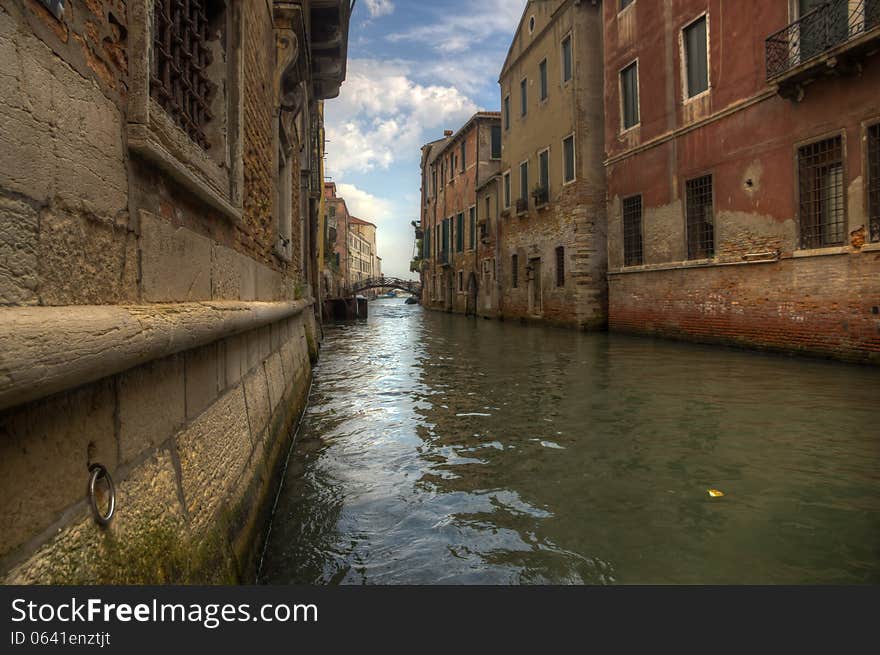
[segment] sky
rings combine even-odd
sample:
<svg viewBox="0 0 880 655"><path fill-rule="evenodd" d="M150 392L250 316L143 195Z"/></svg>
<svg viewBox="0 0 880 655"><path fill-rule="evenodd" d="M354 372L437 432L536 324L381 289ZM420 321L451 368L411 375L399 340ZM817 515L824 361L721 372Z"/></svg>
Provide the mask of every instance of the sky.
<svg viewBox="0 0 880 655"><path fill-rule="evenodd" d="M337 193L344 198L352 215L377 224L378 249L385 275L409 279L418 277L408 270L414 251L414 234L411 222L420 216L420 147L443 136L444 129L458 130L477 110L498 111L501 102L497 79L527 0L356 0L350 27L347 75L338 98L325 102L326 143L325 175L337 184Z"/></svg>

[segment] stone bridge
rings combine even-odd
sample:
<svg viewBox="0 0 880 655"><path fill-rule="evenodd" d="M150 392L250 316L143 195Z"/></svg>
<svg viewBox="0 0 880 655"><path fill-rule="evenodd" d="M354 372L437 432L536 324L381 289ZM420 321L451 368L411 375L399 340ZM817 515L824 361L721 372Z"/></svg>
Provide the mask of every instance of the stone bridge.
<svg viewBox="0 0 880 655"><path fill-rule="evenodd" d="M371 278L355 283L352 287L352 293L357 294L372 289L398 289L412 294L417 297L421 297L421 283L417 281L381 276L383 277Z"/></svg>

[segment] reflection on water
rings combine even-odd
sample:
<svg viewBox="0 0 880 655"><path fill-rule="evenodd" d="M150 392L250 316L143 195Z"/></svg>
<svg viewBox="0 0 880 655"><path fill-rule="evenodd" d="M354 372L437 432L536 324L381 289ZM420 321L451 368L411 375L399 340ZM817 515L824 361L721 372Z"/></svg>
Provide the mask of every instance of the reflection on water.
<svg viewBox="0 0 880 655"><path fill-rule="evenodd" d="M260 580L272 584L649 583L880 583L880 435L878 429L880 374L876 369L612 335L592 335L432 313L395 299L373 302L369 322L328 327L311 399L281 495ZM724 498L709 498L707 488L724 490Z"/></svg>

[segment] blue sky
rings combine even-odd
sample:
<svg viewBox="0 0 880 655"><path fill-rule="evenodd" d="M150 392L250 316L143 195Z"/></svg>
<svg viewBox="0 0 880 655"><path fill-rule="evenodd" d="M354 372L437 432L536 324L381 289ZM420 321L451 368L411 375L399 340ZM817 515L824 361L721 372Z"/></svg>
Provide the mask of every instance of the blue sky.
<svg viewBox="0 0 880 655"><path fill-rule="evenodd" d="M378 225L378 246L385 274L408 278L414 235L410 223L419 217L419 162L421 145L442 136L444 129L457 129L477 110L498 110L500 101L497 78L526 0L357 0L350 27L348 72L339 97L326 102L327 153L326 174L335 182L353 214Z"/></svg>

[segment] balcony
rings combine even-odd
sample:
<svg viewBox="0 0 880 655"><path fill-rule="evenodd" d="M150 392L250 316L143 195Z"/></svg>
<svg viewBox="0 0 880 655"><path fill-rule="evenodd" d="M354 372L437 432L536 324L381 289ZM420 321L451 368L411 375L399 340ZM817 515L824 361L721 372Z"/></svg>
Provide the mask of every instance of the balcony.
<svg viewBox="0 0 880 655"><path fill-rule="evenodd" d="M516 202L516 214L519 215L527 214L529 209L529 203L528 198L519 198Z"/></svg>
<svg viewBox="0 0 880 655"><path fill-rule="evenodd" d="M804 15L798 20L767 38L766 45L767 81L778 85L781 96L798 100L802 98L802 86L805 82L830 72L858 71L860 67L859 59L873 48L880 37L880 0L831 0Z"/></svg>
<svg viewBox="0 0 880 655"><path fill-rule="evenodd" d="M438 258L438 263L442 266L449 266L450 262L449 261L449 251L445 249L440 251Z"/></svg>
<svg viewBox="0 0 880 655"><path fill-rule="evenodd" d="M532 196L535 200L535 204L537 208L541 208L549 204L549 189L545 187L537 187L532 191Z"/></svg>

